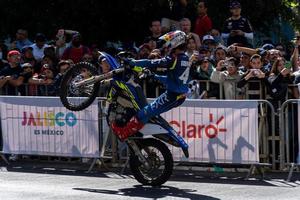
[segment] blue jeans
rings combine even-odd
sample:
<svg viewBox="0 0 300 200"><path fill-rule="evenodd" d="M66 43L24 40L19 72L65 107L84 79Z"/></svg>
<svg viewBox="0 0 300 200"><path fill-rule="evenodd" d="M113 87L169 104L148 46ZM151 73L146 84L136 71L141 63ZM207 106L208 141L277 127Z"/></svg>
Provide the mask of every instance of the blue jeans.
<svg viewBox="0 0 300 200"><path fill-rule="evenodd" d="M185 100L186 97L185 94L181 94L168 91L166 91L158 97L155 101L150 104L149 104L142 109L137 113L137 117L143 124L147 123L149 119L150 119L154 116L158 115L172 109L172 108L177 107L182 104Z"/></svg>

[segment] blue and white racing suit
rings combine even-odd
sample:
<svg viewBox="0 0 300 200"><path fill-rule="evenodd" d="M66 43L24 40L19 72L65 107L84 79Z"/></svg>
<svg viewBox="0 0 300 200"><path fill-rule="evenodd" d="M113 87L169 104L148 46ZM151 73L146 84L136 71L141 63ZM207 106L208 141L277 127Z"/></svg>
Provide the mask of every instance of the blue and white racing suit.
<svg viewBox="0 0 300 200"><path fill-rule="evenodd" d="M151 68L155 67L166 68L168 73L164 76L158 75L153 76L166 86L166 91L158 97L155 101L141 109L137 114L137 119L144 124L152 117L160 114L180 105L184 102L187 93L189 89L188 90L189 73L190 69L189 60L188 56L183 53L179 53L176 57L167 56L161 59L150 60L144 59L146 60L138 60L132 61L135 66Z"/></svg>

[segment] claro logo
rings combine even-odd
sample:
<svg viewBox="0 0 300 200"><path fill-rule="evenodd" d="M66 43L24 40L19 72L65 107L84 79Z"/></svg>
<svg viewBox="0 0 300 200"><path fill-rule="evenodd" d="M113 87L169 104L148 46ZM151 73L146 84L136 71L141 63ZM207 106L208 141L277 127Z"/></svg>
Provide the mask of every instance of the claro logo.
<svg viewBox="0 0 300 200"><path fill-rule="evenodd" d="M56 125L60 127L64 126L68 126L72 127L76 125L77 123L77 119L76 115L72 112L65 113L61 112L56 113L52 112L23 112L22 126L42 126L40 127L47 126L54 126Z"/></svg>
<svg viewBox="0 0 300 200"><path fill-rule="evenodd" d="M213 124L214 119L213 114L210 113L209 116L209 122L211 122L207 125L191 124L187 124L186 121L179 121L181 122L174 120L169 122L182 137L187 138L201 138L203 137L203 133L209 138L214 138L218 136L218 134L222 132L223 133L227 131L227 129L225 128L218 128L218 125L224 120L224 116L222 116L214 123Z"/></svg>

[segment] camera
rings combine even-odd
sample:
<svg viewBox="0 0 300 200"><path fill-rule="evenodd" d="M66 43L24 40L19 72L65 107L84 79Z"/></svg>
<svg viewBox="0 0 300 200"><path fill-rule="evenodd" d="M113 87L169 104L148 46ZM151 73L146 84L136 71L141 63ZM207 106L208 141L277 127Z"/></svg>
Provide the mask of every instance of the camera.
<svg viewBox="0 0 300 200"><path fill-rule="evenodd" d="M259 71L256 69L252 69L252 72L255 77L257 77L259 75Z"/></svg>
<svg viewBox="0 0 300 200"><path fill-rule="evenodd" d="M40 79L45 79L46 77L46 75L40 74L39 74L37 78Z"/></svg>

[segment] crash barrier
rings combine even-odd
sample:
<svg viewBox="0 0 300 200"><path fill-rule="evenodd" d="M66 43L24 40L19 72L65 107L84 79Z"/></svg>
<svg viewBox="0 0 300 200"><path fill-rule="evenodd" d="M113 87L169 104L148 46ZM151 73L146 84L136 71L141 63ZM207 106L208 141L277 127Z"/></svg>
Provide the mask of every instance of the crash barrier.
<svg viewBox="0 0 300 200"><path fill-rule="evenodd" d="M88 108L80 112L72 112L64 108L58 97L24 97L2 96L0 98L1 105L0 110L1 115L2 153L7 154L38 155L58 156L69 157L76 157L99 158L99 135L98 106L96 101Z"/></svg>
<svg viewBox="0 0 300 200"><path fill-rule="evenodd" d="M262 100L229 100L225 101L215 100L186 100L181 106L161 114L187 142L189 145L189 152L190 156L187 160L180 149L169 145L175 161L181 162L198 163L217 163L258 165L271 166L267 163L272 163L275 169L275 158L269 155L276 151L274 150L272 138L274 138L274 108L268 101ZM123 152L124 146L120 143L117 147L120 158L127 159L127 154ZM108 128L102 132L110 132ZM269 126L265 125L270 122Z"/></svg>
<svg viewBox="0 0 300 200"><path fill-rule="evenodd" d="M175 129L180 134L186 139L190 146L190 157L187 161L179 149L170 146L176 161L183 162L227 163L248 164L271 163L275 166L275 157L269 157L274 151L273 140L270 148L269 144L270 134L274 137L274 110L272 106L269 102L261 100L257 101L251 100L222 101L218 100L187 100L184 104L162 115ZM122 144L117 144L113 136L109 134L109 129L106 124L104 114L106 111L106 103L104 99L99 99L99 104L95 103L84 111L74 113L67 110L61 105L58 98L30 97L2 97L0 99L1 103L2 153L25 154L32 155L69 156L99 158L101 153L102 155L108 145L111 149L113 161L116 161L122 148ZM271 119L271 126L265 126L268 122L267 118Z"/></svg>
<svg viewBox="0 0 300 200"><path fill-rule="evenodd" d="M282 141L281 146L281 168L284 169L289 168L289 173L287 179L289 181L291 180L293 172L296 168L300 166L300 155L299 148L300 142L299 140L300 130L299 126L300 122L299 110L300 100L298 99L291 99L284 102L281 107L279 117L280 115L280 130Z"/></svg>

